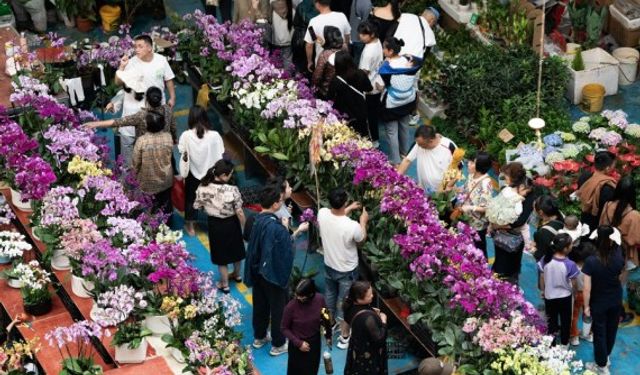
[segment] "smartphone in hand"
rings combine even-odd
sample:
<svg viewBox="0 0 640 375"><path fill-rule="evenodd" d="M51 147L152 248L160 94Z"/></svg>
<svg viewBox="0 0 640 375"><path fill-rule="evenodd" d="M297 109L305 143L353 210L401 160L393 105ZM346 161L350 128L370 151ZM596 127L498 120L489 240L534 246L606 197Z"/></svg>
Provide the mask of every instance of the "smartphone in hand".
<svg viewBox="0 0 640 375"><path fill-rule="evenodd" d="M315 42L317 40L317 36L315 32L315 31L312 26L309 26L308 29L309 35L310 33L311 39Z"/></svg>

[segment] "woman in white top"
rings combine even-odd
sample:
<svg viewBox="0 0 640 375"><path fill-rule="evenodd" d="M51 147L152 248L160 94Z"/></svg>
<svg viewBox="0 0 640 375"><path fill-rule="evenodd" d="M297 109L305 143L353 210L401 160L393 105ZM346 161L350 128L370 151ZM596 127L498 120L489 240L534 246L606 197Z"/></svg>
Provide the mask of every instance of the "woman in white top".
<svg viewBox="0 0 640 375"><path fill-rule="evenodd" d="M202 179L210 168L214 166L217 161L221 159L224 152L224 145L221 136L215 131L209 129L209 123L206 110L200 106L195 105L190 111L188 121L189 130L182 133L179 140L178 147L181 157L183 157L186 151L189 161L189 173L185 180L185 231L191 236L195 236L195 225L197 212L194 210L193 205L195 198L195 193Z"/></svg>

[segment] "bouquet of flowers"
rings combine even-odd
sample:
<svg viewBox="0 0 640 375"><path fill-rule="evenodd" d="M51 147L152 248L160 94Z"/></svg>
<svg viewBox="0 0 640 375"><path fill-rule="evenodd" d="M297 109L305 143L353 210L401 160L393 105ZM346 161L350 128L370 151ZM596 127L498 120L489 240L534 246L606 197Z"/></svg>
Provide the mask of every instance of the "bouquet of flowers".
<svg viewBox="0 0 640 375"><path fill-rule="evenodd" d="M516 190L510 187L504 187L498 195L491 200L486 211L486 217L492 224L503 225L508 225L516 221L518 217L522 212L523 208L522 203L524 201L524 197L518 194Z"/></svg>
<svg viewBox="0 0 640 375"><path fill-rule="evenodd" d="M14 259L22 257L23 251L28 251L32 249L31 245L25 241L25 237L21 234L17 232L9 231L0 231L0 258L5 258Z"/></svg>
<svg viewBox="0 0 640 375"><path fill-rule="evenodd" d="M0 374L17 375L26 373L25 364L28 361L33 361L35 354L39 349L39 347L37 339L26 341L19 340L21 341L6 342L0 348Z"/></svg>

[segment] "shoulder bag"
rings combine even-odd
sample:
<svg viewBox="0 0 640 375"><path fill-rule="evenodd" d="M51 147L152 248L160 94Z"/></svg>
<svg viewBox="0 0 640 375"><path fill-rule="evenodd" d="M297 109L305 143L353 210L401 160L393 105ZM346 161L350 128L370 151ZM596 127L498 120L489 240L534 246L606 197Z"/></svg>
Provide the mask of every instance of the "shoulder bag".
<svg viewBox="0 0 640 375"><path fill-rule="evenodd" d="M493 239L495 247L499 247L509 253L515 253L523 245L524 241L523 237L521 233L514 234L509 230L498 230L493 233Z"/></svg>

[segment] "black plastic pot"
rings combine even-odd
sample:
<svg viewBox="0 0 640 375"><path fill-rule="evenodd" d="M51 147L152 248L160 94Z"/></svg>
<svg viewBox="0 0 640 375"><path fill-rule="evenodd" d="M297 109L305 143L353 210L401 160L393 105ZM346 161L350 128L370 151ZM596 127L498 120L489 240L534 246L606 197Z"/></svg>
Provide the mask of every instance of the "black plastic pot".
<svg viewBox="0 0 640 375"><path fill-rule="evenodd" d="M25 312L34 316L39 316L44 315L48 313L52 310L52 301L50 298L37 304L30 305L24 304L24 308Z"/></svg>

